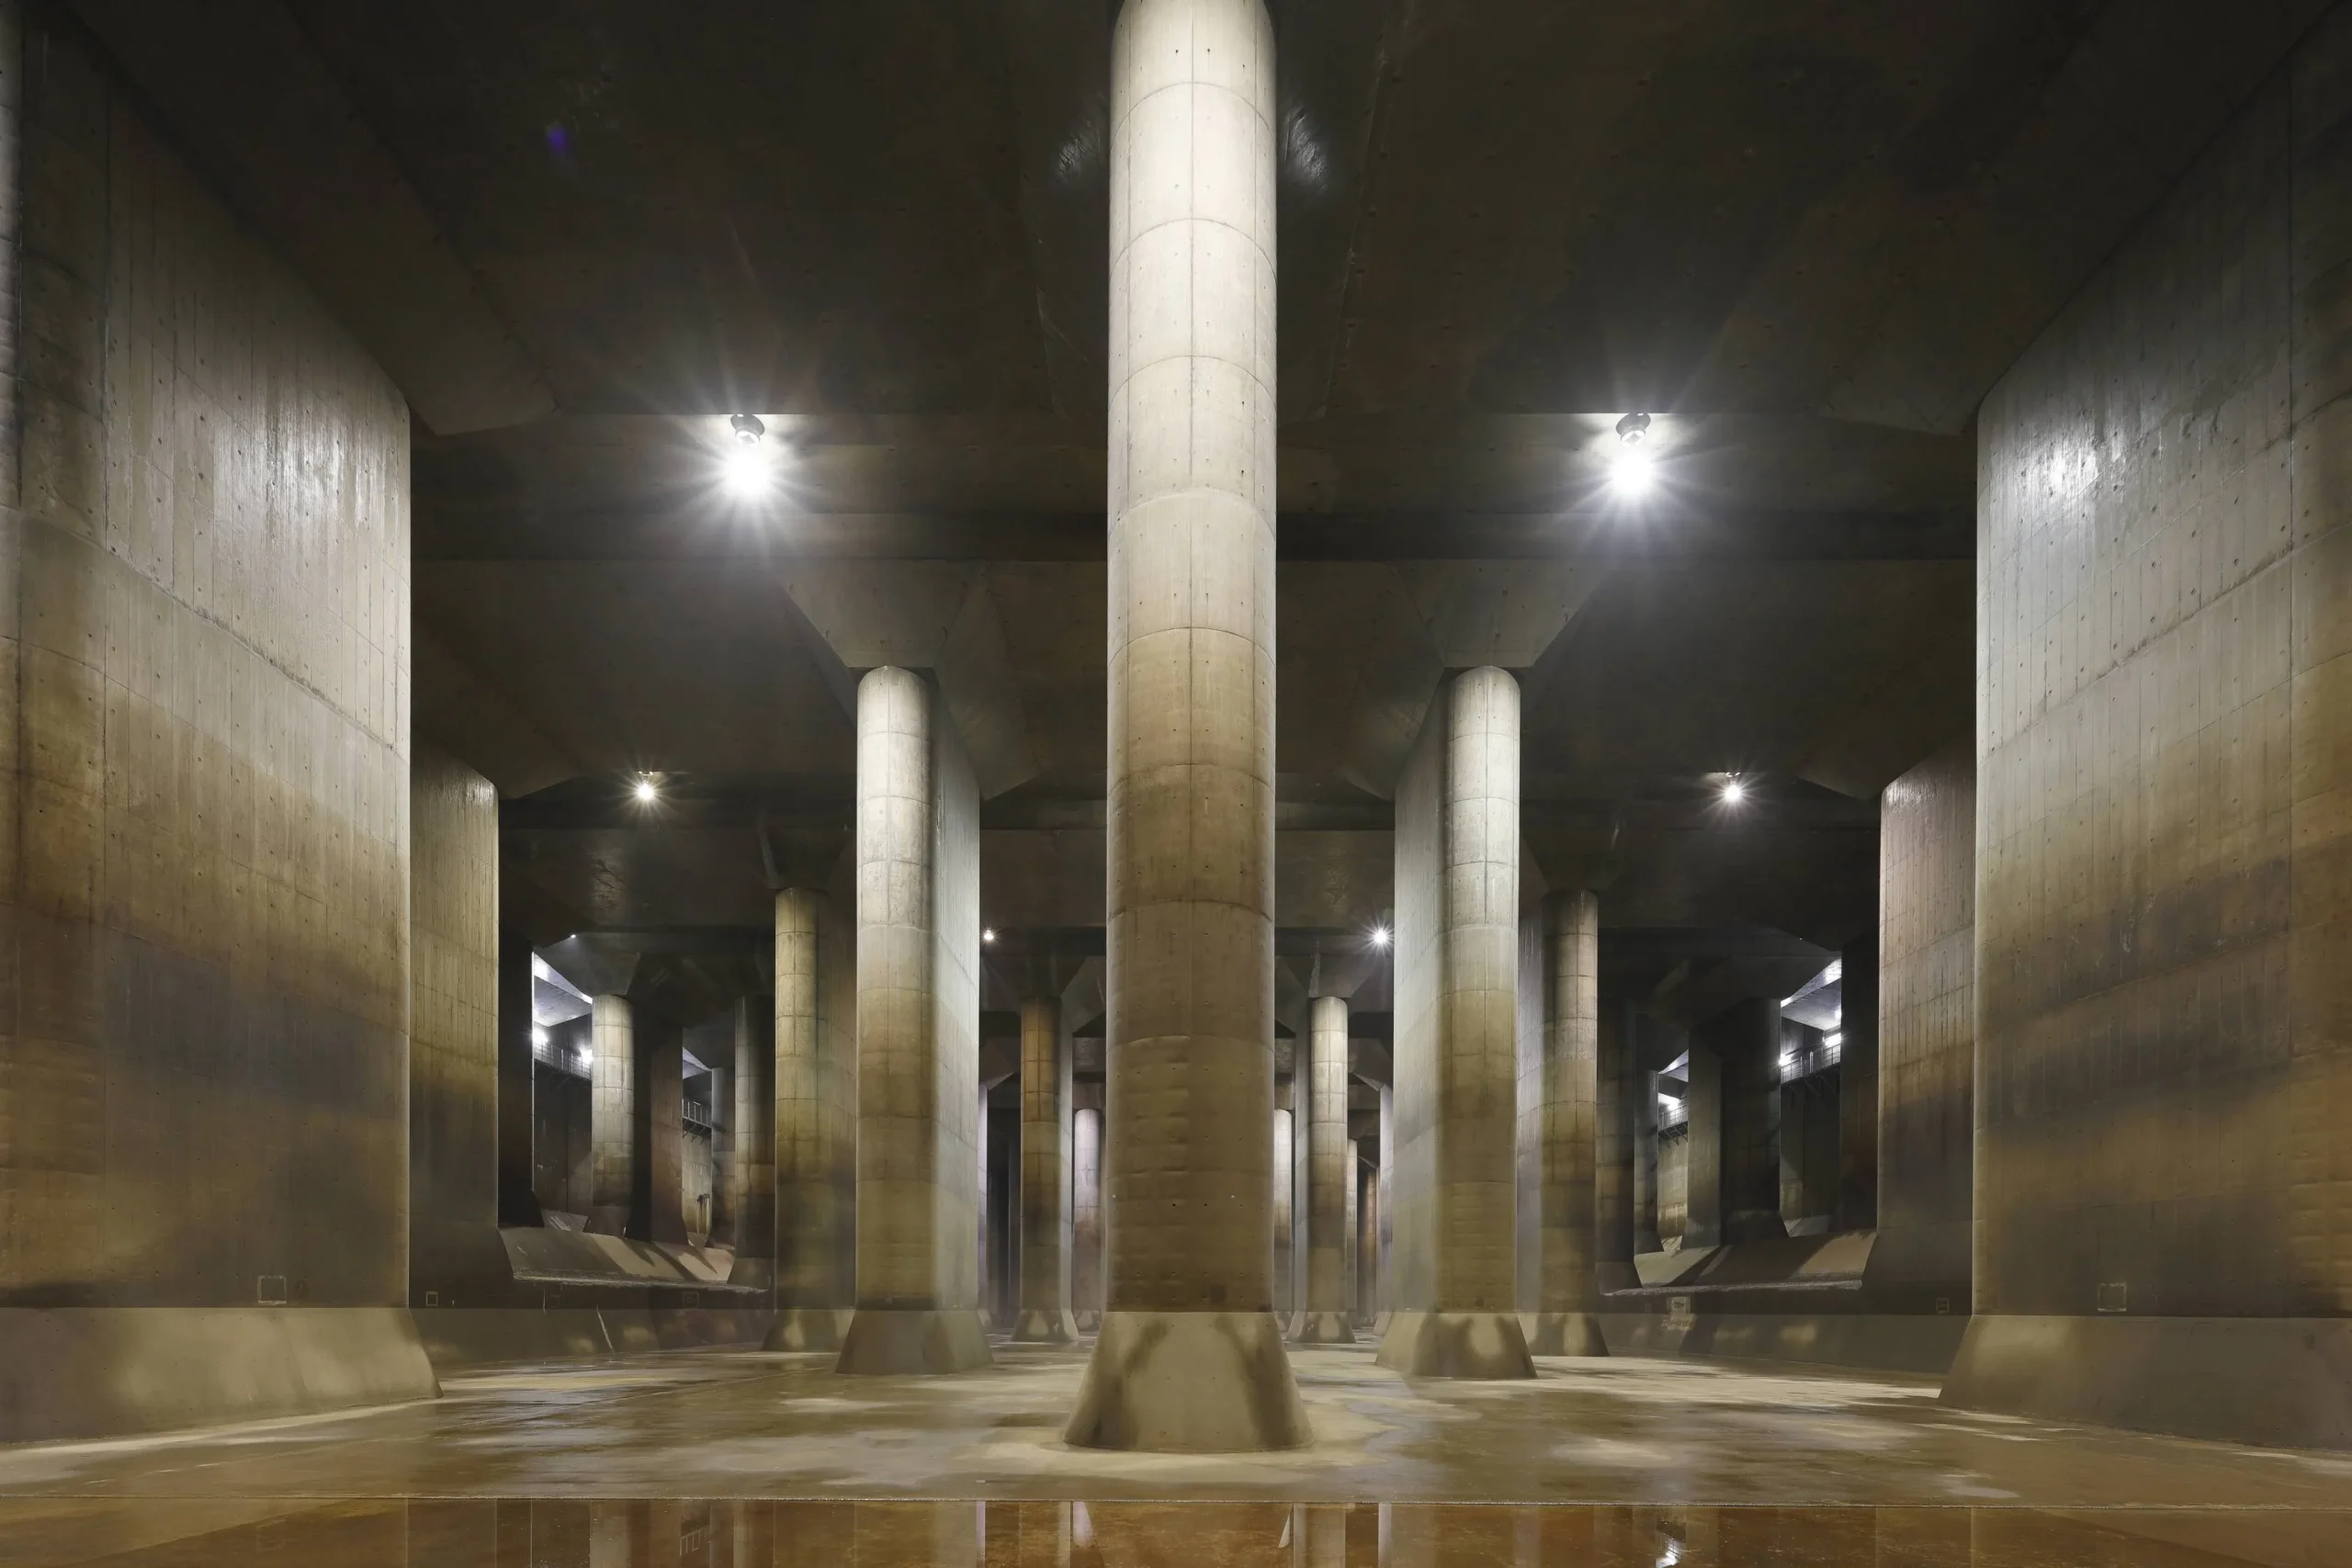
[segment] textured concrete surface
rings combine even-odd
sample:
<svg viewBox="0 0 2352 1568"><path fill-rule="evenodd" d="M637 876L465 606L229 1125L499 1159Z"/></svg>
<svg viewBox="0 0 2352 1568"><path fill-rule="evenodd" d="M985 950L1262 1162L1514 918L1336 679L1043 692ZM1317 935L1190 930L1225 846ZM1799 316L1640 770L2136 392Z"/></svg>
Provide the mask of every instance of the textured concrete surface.
<svg viewBox="0 0 2352 1568"><path fill-rule="evenodd" d="M1273 947L1276 91L1273 28L1261 0L1134 0L1115 22L1111 69L1108 750L1106 791L1108 1088L1104 1162L1106 1307L1090 1382L1069 1431L1092 1446L1211 1450L1287 1449L1306 1437L1271 1309ZM1212 1353L1197 1369L1170 1359L1199 1347Z"/></svg>
<svg viewBox="0 0 2352 1568"><path fill-rule="evenodd" d="M2352 120L2352 14L2338 8L1993 391L1980 419L1975 1315L1954 1373L1955 1400L2225 1435L2253 1435L2242 1390L2290 1395L2302 1441L2352 1442L2352 1387L2341 1357L2352 1307L2352 973L2343 962L2352 850L2351 510L2343 270L2352 246L2342 207Z"/></svg>
<svg viewBox="0 0 2352 1568"><path fill-rule="evenodd" d="M490 782L431 747L418 746L413 758L411 798L412 882L410 909L413 991L410 1032L409 1304L498 1304L508 1279L505 1254L499 1242L497 801Z"/></svg>
<svg viewBox="0 0 2352 1568"><path fill-rule="evenodd" d="M970 763L935 689L918 674L888 666L872 671L858 683L857 945L856 1313L841 1345L842 1369L871 1373L956 1371L986 1363L988 1353L978 1317L978 798Z"/></svg>
<svg viewBox="0 0 2352 1568"><path fill-rule="evenodd" d="M773 1219L777 1319L772 1350L837 1349L839 1334L855 1298L856 1089L853 998L838 996L849 966L839 961L851 948L842 905L820 892L806 888L783 890L775 896L774 1185L769 1205Z"/></svg>
<svg viewBox="0 0 2352 1568"><path fill-rule="evenodd" d="M606 993L592 998L592 1206L589 1213L589 1227L606 1235L632 1234L638 1168L647 1156L639 1145L639 1052L634 1008L626 996Z"/></svg>
<svg viewBox="0 0 2352 1568"><path fill-rule="evenodd" d="M0 141L8 319L0 361L12 408L0 523L0 1305L1 1438L430 1393L431 1377L406 1324L410 834L409 684L410 425L401 394L288 266L220 202L67 21L0 8Z"/></svg>
<svg viewBox="0 0 2352 1568"><path fill-rule="evenodd" d="M1690 1033L1684 1247L1706 1247L1775 1239L1787 1234L1781 1213L1780 1097L1781 1011L1777 998L1748 998L1692 1027Z"/></svg>
<svg viewBox="0 0 2352 1568"><path fill-rule="evenodd" d="M1025 998L1022 1006L1020 1265L1020 1313L1012 1337L1025 1342L1065 1343L1076 1338L1077 1329L1070 1312L1069 1235L1071 1173L1072 1058L1058 995Z"/></svg>
<svg viewBox="0 0 2352 1568"><path fill-rule="evenodd" d="M1515 1306L1521 691L1506 671L1486 666L1457 676L1439 691L1399 781L1396 798L1394 1297L1380 1355L1408 1373L1470 1377L1532 1376Z"/></svg>
<svg viewBox="0 0 2352 1568"><path fill-rule="evenodd" d="M1878 1226L1868 1275L1871 1292L1889 1310L1966 1312L1970 1305L1975 1063L1975 773L1973 743L1963 742L1918 765L1890 784L1883 795Z"/></svg>
<svg viewBox="0 0 2352 1568"><path fill-rule="evenodd" d="M1295 1343L1351 1343L1354 1337L1350 1323L1345 1247L1349 1192L1355 1164L1353 1145L1348 1137L1349 1051L1349 1007L1346 998L1331 996L1313 999L1306 1070L1295 1082L1303 1084L1309 1146L1307 1162L1306 1289L1304 1303L1290 1330Z"/></svg>
<svg viewBox="0 0 2352 1568"><path fill-rule="evenodd" d="M1601 1200L1596 1172L1600 1138L1598 955L1600 902L1588 891L1549 894L1542 903L1540 922L1541 1032L1521 1031L1524 1046L1519 1066L1519 1136L1533 1165L1532 1216L1522 1212L1520 1229L1522 1249L1532 1244L1533 1257L1520 1260L1536 1288L1521 1304L1531 1353L1543 1356L1606 1354L1606 1344L1589 1315L1598 1309L1600 1282L1597 1222ZM1630 1196L1620 1179L1608 1193L1611 1234L1623 1233L1623 1259L1630 1262ZM1633 1109L1611 1096L1612 1153L1625 1148Z"/></svg>

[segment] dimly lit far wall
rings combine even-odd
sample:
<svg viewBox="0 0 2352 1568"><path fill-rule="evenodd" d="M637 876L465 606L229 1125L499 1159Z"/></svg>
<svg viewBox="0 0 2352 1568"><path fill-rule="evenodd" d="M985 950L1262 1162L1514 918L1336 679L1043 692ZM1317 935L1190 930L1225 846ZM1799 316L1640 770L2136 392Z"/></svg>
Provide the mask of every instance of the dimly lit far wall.
<svg viewBox="0 0 2352 1568"><path fill-rule="evenodd" d="M1973 742L1963 740L1921 763L1889 785L1882 795L1878 1232L1869 1265L1869 1283L1883 1310L1965 1313L1969 1308L1973 1166L1975 1015L1975 763Z"/></svg>
<svg viewBox="0 0 2352 1568"><path fill-rule="evenodd" d="M435 1383L406 1314L409 987L409 422L401 395L292 275L159 140L60 9L4 5L0 25L0 197L7 201L0 285L14 338L0 338L17 439L0 483L0 1440L84 1434L431 1394Z"/></svg>
<svg viewBox="0 0 2352 1568"><path fill-rule="evenodd" d="M1975 1314L1945 1397L1973 1406L2264 1442L2352 1447L2352 11L2338 7L1996 389L1980 413Z"/></svg>
<svg viewBox="0 0 2352 1568"><path fill-rule="evenodd" d="M409 1146L410 1247L408 1300L412 1306L491 1305L512 1275L497 1230L498 800L490 781L429 745L416 745L412 766L411 1010Z"/></svg>

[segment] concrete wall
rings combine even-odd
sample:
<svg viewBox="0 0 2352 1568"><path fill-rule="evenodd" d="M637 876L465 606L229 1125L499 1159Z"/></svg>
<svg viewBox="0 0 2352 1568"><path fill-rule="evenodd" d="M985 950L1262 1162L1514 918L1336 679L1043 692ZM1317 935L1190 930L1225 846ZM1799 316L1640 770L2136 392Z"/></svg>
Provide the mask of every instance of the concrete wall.
<svg viewBox="0 0 2352 1568"><path fill-rule="evenodd" d="M2352 239L2352 14L2338 8L1996 389L1980 414L1976 1315L1946 1396L1970 1404L2256 1440L2352 1446L2352 311L2344 307Z"/></svg>
<svg viewBox="0 0 2352 1568"><path fill-rule="evenodd" d="M1872 1290L1886 1310L1967 1311L1970 1295L1975 1039L1975 767L1973 746L1963 742L1924 762L1888 786L1882 798L1879 1229L1869 1269Z"/></svg>
<svg viewBox="0 0 2352 1568"><path fill-rule="evenodd" d="M497 1235L498 801L490 781L429 746L419 745L412 764L411 1010L409 1156L410 1228L409 1297L412 1304L454 1304L503 1284L512 1275Z"/></svg>
<svg viewBox="0 0 2352 1568"><path fill-rule="evenodd" d="M0 84L23 100L0 106L14 339L0 342L20 420L0 530L0 1439L119 1429L430 1393L435 1384L407 1319L409 918L409 419L390 381L145 123L71 23L0 6Z"/></svg>

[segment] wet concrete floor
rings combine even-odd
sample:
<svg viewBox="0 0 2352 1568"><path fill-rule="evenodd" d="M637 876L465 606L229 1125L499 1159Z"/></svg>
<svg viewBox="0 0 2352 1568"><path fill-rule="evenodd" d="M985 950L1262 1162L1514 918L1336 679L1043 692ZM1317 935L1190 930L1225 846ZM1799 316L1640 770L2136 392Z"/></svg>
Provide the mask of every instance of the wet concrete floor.
<svg viewBox="0 0 2352 1568"><path fill-rule="evenodd" d="M1084 1354L1000 1348L995 1369L945 1379L843 1379L823 1359L711 1351L599 1365L508 1369L446 1379L442 1401L365 1413L105 1442L0 1449L0 1564L480 1564L480 1568L767 1565L1222 1564L1847 1564L2040 1568L2056 1564L2352 1568L2352 1456L2251 1450L1971 1415L1941 1408L1930 1381L1736 1364L1630 1360L1547 1361L1535 1385L1406 1385L1359 1348L1294 1354L1318 1442L1295 1455L1152 1459L1071 1450L1058 1440Z"/></svg>

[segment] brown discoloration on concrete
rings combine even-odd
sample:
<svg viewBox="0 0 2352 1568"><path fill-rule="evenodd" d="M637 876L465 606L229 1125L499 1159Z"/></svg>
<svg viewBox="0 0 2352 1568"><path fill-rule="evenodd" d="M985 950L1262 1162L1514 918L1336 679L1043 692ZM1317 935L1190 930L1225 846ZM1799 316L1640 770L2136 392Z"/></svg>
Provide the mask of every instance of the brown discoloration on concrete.
<svg viewBox="0 0 2352 1568"><path fill-rule="evenodd" d="M1068 1432L1083 1446L1192 1450L1289 1448L1307 1438L1271 1309L1273 905L1276 109L1273 31L1261 0L1132 0L1118 15L1112 62L1107 990L1106 1312L1089 1382Z"/></svg>
<svg viewBox="0 0 2352 1568"><path fill-rule="evenodd" d="M1441 688L1398 784L1396 810L1396 1300L1380 1356L1411 1376L1532 1377L1514 1304L1516 1264L1515 1172L1520 839L1520 692L1507 672L1489 667L1467 671Z"/></svg>
<svg viewBox="0 0 2352 1568"><path fill-rule="evenodd" d="M0 543L0 1306L44 1313L0 1331L13 1349L0 1438L431 1393L432 1378L401 1309L407 1293L410 999L409 412L385 375L174 152L70 22L0 7L8 318L0 372L13 398ZM280 1374L316 1357L348 1356L353 1375L310 1383ZM111 1308L214 1308L202 1329L175 1339L166 1314ZM258 1301L337 1316L272 1325ZM110 1382L134 1362L156 1379Z"/></svg>
<svg viewBox="0 0 2352 1568"><path fill-rule="evenodd" d="M841 1371L864 1372L959 1371L987 1363L988 1353L978 1317L978 901L976 785L970 766L934 688L914 673L886 666L869 672L859 685L859 792L857 838L857 1312L842 1344Z"/></svg>

